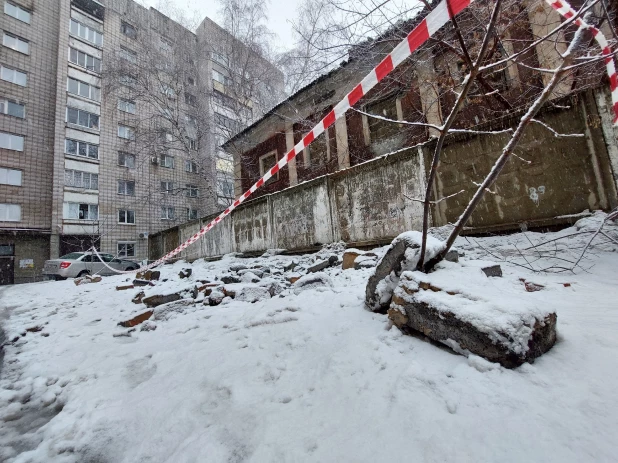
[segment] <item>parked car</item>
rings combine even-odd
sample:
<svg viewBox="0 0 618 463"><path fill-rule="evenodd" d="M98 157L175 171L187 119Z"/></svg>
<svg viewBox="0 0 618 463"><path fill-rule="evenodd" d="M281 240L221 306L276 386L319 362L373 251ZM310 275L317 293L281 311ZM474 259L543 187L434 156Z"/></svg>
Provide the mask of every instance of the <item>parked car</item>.
<svg viewBox="0 0 618 463"><path fill-rule="evenodd" d="M97 255L91 252L73 252L56 259L47 260L44 265L43 274L51 279L62 280L72 277L78 277L95 274L102 275L112 275L116 273L104 265ZM117 258L111 254L99 253L104 262L112 268L123 271L128 270L135 270L139 268L139 264L129 260Z"/></svg>

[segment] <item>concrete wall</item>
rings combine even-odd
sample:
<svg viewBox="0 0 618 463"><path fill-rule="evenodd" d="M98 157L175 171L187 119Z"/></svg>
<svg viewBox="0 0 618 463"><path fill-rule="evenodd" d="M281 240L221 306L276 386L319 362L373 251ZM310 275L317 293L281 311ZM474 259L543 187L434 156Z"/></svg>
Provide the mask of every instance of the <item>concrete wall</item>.
<svg viewBox="0 0 618 463"><path fill-rule="evenodd" d="M432 147L431 142L422 149L412 148L396 154L378 158L247 202L236 210L202 239L181 256L190 259L219 256L231 252L258 253L271 248L285 249L292 252L311 251L331 242L344 241L350 246L366 246L387 243L403 231L420 229L422 225L422 204L417 200L423 197ZM576 96L562 103L571 107L566 110L548 110L537 117L561 134L581 134L576 137L557 137L541 124L531 124L516 152L490 193L486 194L470 220L468 233L486 233L501 230L517 230L524 222L528 228L570 223L573 219L562 216L579 213L587 209L612 209L618 204L616 189L616 139L605 120L600 102L607 95L588 92ZM456 136L447 139L434 191L434 198L443 198L464 190L459 194L432 206L433 225L440 226L456 221L470 198L499 155L507 139L506 135ZM196 221L151 236L151 259L157 258L197 231ZM499 129L517 124L519 116L514 114L511 121L503 120ZM215 217L208 217L201 220L202 226Z"/></svg>

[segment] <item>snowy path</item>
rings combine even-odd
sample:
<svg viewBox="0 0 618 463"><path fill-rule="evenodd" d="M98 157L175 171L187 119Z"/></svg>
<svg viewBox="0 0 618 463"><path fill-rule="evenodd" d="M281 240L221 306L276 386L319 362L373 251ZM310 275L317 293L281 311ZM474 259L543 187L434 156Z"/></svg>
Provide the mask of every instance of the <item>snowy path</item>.
<svg viewBox="0 0 618 463"><path fill-rule="evenodd" d="M102 283L76 286L70 281L20 285L3 290L2 303L15 307L5 327L12 336L30 327L43 326L41 332L29 332L6 350L6 364L0 387L0 442L8 462L443 462L614 462L618 451L618 317L617 252L597 253L591 273L574 276L533 275L517 267L507 266L504 279L535 278L548 289L521 295L558 309L559 343L535 363L510 371L476 357L466 358L389 327L386 317L363 309L364 285L370 271L329 269L335 288L292 293L251 304L237 301L214 307L197 304L156 323L156 331L134 331L130 337L112 335L126 331L115 324L143 310L129 301L136 291L114 291L127 277L104 278ZM215 263L194 263L190 283L201 278L212 279L235 262L280 265L291 256L252 260L228 259ZM188 285L176 275L185 263L165 267L161 289ZM45 409L50 421L27 427L24 422ZM563 281L574 283L565 289Z"/></svg>

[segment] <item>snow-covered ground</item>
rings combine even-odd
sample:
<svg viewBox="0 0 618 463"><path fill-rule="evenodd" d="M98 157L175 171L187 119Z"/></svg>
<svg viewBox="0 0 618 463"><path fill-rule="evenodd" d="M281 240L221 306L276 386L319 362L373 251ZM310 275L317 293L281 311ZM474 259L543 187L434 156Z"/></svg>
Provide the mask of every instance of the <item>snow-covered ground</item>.
<svg viewBox="0 0 618 463"><path fill-rule="evenodd" d="M426 462L615 462L618 458L618 245L601 235L576 272L557 272L577 257L591 233L572 236L535 249L524 250L528 245L578 232L573 228L550 234L527 233L501 237L458 240L463 272L481 271L473 265L478 259L499 261L512 290L505 296L557 310L559 340L552 350L534 362L510 371L477 357L466 358L418 337L404 336L383 316L364 309L365 284L373 269L342 271L340 266L325 269L333 284L299 291L286 287L281 294L253 303L227 299L219 306L203 305L201 293L196 303L171 303L172 311L158 310L154 319L132 331L116 325L147 309L130 301L140 288L116 292L115 287L129 281L127 276L108 277L99 283L76 286L72 281L36 283L0 289L1 320L8 340L0 382L0 460L10 462ZM332 247L317 256L278 256L250 259L227 256L219 262L176 263L162 267L161 281L145 290L147 295L169 293L221 277L234 264L272 269L257 285L275 281L285 287L285 279L315 259L340 251ZM598 214L577 223L580 231L593 231L604 215ZM527 293L520 277L544 287L541 291ZM185 267L194 270L189 278L179 279L178 272ZM300 264L295 270L282 272L293 260ZM616 226L608 226L609 237L616 237ZM488 289L496 280L487 278Z"/></svg>

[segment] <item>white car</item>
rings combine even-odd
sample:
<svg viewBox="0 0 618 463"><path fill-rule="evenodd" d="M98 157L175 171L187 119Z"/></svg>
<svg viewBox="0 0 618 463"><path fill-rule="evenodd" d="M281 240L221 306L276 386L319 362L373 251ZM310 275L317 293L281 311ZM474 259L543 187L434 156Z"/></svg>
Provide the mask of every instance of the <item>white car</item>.
<svg viewBox="0 0 618 463"><path fill-rule="evenodd" d="M52 279L59 280L63 280L70 277L81 277L85 275L110 275L117 274L103 264L97 255L91 252L73 252L56 259L47 260L44 265L43 274ZM99 253L104 262L111 268L123 271L126 270L137 270L140 266L135 262L128 260L117 258L110 254Z"/></svg>

